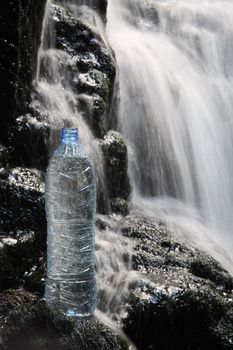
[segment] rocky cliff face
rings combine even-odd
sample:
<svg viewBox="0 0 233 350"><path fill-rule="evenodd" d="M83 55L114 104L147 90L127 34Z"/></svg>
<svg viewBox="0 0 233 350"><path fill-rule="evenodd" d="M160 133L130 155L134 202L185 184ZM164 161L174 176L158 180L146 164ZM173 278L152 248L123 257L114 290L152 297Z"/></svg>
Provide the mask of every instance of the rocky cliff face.
<svg viewBox="0 0 233 350"><path fill-rule="evenodd" d="M8 134L9 126L16 116L26 112L30 97L33 81L35 74L37 62L37 54L40 41L41 30L46 0L36 1L25 0L13 1L7 1L3 0L1 4L1 12L0 16L1 28L1 39L0 37L1 49L0 76L1 80L0 93L1 117L1 128L0 135L1 141L8 143Z"/></svg>
<svg viewBox="0 0 233 350"><path fill-rule="evenodd" d="M74 114L78 112L83 118L102 146L107 133L114 123L114 114L111 110L116 76L116 65L114 54L108 44L104 35L106 16L106 2L92 1L89 6L74 7L63 2L51 3L48 9L48 15L55 34L53 46L56 51L57 57L51 58L57 60L59 73L64 80L63 87L67 85L75 96ZM7 86L2 97L6 104L10 98L10 105L3 105L4 128L2 142L9 148L5 150L12 166L24 166L45 171L51 151L49 142L50 136L56 132L56 123L52 122L48 110L44 104L46 97L41 95L37 88L35 78L42 24L44 4L32 6L32 1L28 7L20 10L14 19L8 19L9 24L16 23L14 30L18 36L15 44L8 44L15 47L15 55L11 64L14 70L10 69L3 59L2 68L8 75L7 80L12 87L6 99L8 89ZM122 137L120 143L114 140L115 156L104 147L105 167L108 168L107 186L112 193L111 186L115 187L114 193L111 197L111 206L114 211L127 211L127 200L130 190L127 172L127 150ZM40 72L44 80L51 79L51 72L49 68L51 57L47 54L40 59ZM121 173L121 181L124 191L119 188L119 184L114 186L114 181L119 181L116 176L112 178L111 173ZM118 161L117 168L114 160L117 151L123 161ZM99 211L104 212L100 193L98 203ZM22 20L21 16L26 16L28 21ZM41 16L35 16L36 12ZM12 59L8 54L8 59Z"/></svg>
<svg viewBox="0 0 233 350"><path fill-rule="evenodd" d="M129 285L129 296L127 300L127 312L119 316L124 331L135 343L139 350L159 349L164 350L233 349L232 327L233 323L233 279L215 261L201 252L187 247L176 239L164 223L128 215L128 199L131 191L127 171L127 148L122 135L110 129L115 125L114 114L111 109L116 83L116 64L113 51L95 31L91 23L91 11L97 10L104 27L107 1L89 1L90 9L80 10L79 15L74 14L71 7L56 3L49 9L56 25L56 47L73 59L63 68L69 71L69 81L78 98L78 105L87 123L98 140L104 155L107 178L107 185L112 210L120 215L117 227L110 227L111 216L97 222L98 229L107 235L109 229L128 238L133 248L132 268L135 278ZM48 349L111 350L129 349L129 344L118 335L99 322L92 320L77 323L49 310L41 299L44 292L46 249L46 224L44 206L44 188L43 175L48 159L47 139L52 129L47 113L41 113L40 101L33 86L40 40L45 1L31 0L3 1L0 17L1 23L0 40L2 51L0 58L0 110L1 114L0 145L0 320L1 331L0 349L44 350ZM38 102L32 106L32 97Z"/></svg>

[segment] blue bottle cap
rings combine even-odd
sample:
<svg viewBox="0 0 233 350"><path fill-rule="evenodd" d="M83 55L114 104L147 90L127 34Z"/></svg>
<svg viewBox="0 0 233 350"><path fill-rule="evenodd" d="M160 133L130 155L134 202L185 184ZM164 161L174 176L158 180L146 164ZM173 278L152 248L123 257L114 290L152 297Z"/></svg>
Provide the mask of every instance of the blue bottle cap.
<svg viewBox="0 0 233 350"><path fill-rule="evenodd" d="M63 128L61 131L61 143L66 144L78 144L78 129L76 128Z"/></svg>

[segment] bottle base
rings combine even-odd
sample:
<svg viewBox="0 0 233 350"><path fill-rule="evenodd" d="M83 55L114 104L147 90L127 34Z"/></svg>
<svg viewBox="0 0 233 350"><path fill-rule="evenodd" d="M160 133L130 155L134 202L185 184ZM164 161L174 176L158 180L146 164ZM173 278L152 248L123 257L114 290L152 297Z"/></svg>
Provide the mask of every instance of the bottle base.
<svg viewBox="0 0 233 350"><path fill-rule="evenodd" d="M89 318L93 317L94 313L88 312L90 313L79 313L75 310L69 309L65 312L63 312L64 315L68 317L80 318L84 319L85 318Z"/></svg>

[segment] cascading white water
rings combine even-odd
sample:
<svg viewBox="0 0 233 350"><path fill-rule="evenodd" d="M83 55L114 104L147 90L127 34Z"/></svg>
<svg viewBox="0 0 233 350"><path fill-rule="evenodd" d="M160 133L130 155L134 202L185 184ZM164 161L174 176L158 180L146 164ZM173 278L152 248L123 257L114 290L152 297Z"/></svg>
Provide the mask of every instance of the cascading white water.
<svg viewBox="0 0 233 350"><path fill-rule="evenodd" d="M128 300L130 285L139 279L137 273L132 271L132 263L133 245L131 240L122 235L118 231L121 224L121 217L114 216L109 218L103 217L104 221L107 225L106 230L97 230L96 261L97 259L97 285L99 292L99 309L112 319L119 324L126 311L126 305ZM98 219L102 219L102 215L98 215Z"/></svg>
<svg viewBox="0 0 233 350"><path fill-rule="evenodd" d="M119 129L124 135L128 143L129 151L129 172L134 191L132 201L133 207L151 216L162 216L176 226L177 231L186 232L187 240L206 250L221 262L233 274L233 261L231 257L233 250L233 160L233 50L232 46L233 36L233 3L229 0L109 0L107 30L109 41L116 54L116 58L119 68L120 99L119 114Z"/></svg>

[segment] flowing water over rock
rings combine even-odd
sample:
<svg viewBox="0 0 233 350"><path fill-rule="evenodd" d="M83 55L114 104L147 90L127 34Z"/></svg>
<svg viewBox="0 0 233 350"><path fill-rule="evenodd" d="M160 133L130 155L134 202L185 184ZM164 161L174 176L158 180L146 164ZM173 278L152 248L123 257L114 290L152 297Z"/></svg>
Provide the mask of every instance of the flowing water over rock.
<svg viewBox="0 0 233 350"><path fill-rule="evenodd" d="M134 191L132 202L134 209L139 212L143 210L145 215L161 217L176 226L176 231L190 243L198 246L214 256L233 274L232 262L233 240L232 233L233 215L233 181L232 176L233 128L232 124L233 96L232 62L233 52L231 44L233 37L233 5L231 1L205 0L180 1L152 0L109 0L107 29L109 41L115 52L119 70L120 99L118 128L127 139L129 150L129 172Z"/></svg>
<svg viewBox="0 0 233 350"><path fill-rule="evenodd" d="M137 281L137 272L132 272L132 265L133 243L127 238L122 235L120 230L121 224L121 217L118 216L106 218L99 215L97 221L99 227L97 231L97 245L96 249L97 267L97 284L99 292L99 309L110 317L110 318L119 323L121 319L125 316L126 309L126 305L128 301L130 287Z"/></svg>
<svg viewBox="0 0 233 350"><path fill-rule="evenodd" d="M42 41L38 56L38 65L36 77L36 87L33 100L31 104L32 111L47 120L51 129L49 142L50 154L52 153L55 144L57 145L59 130L63 127L78 127L80 136L80 142L84 145L87 152L95 167L97 178L97 185L98 193L102 193L105 210L109 212L108 196L106 186L103 157L102 152L98 143L94 137L92 131L85 121L82 114L79 109L78 94L74 87L72 68L78 75L78 70L75 66L77 60L65 47L64 50L57 48L56 41L56 22L61 22L61 19L56 16L66 16L69 12L71 17L80 15L79 5L74 2L68 2L64 3L65 8L59 7L59 3L53 4L52 1L48 0L43 24L43 28L41 40ZM103 34L103 25L98 14L93 9L91 18L97 27L95 29L99 36Z"/></svg>

